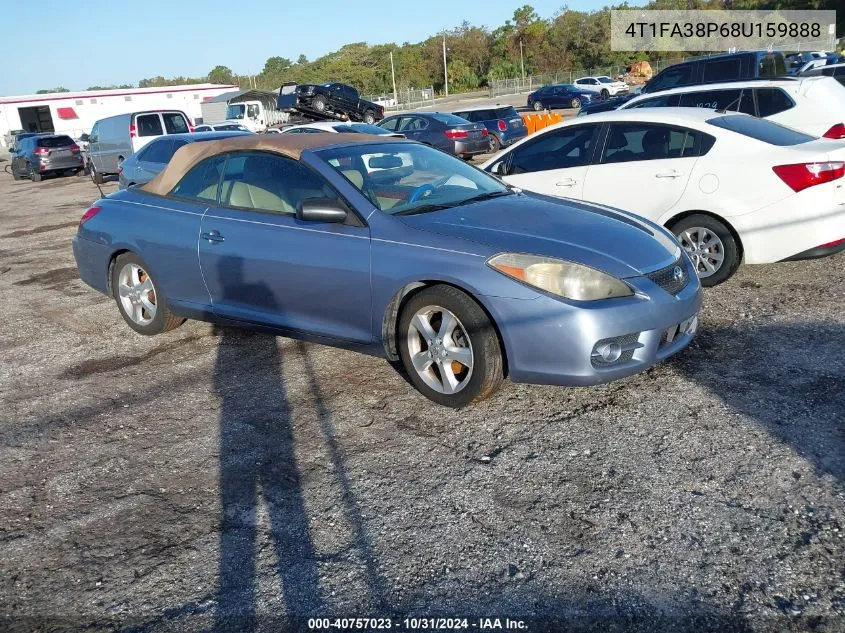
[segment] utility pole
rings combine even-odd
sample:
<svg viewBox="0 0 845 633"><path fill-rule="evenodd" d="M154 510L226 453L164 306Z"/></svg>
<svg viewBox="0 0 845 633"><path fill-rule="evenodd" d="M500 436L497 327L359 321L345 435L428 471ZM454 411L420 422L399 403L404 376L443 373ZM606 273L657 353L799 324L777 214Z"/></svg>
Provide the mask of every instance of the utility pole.
<svg viewBox="0 0 845 633"><path fill-rule="evenodd" d="M395 74L394 64L392 51L390 51L390 59L392 80L394 97L395 104L398 105L398 95L396 87Z"/></svg>
<svg viewBox="0 0 845 633"><path fill-rule="evenodd" d="M521 68L523 85L524 85L525 79L524 57L523 52L523 44L522 39L519 40L520 50Z"/></svg>
<svg viewBox="0 0 845 633"><path fill-rule="evenodd" d="M447 96L449 95L448 76L447 62L446 49L446 42L445 31L443 34L443 54L444 72L445 94Z"/></svg>

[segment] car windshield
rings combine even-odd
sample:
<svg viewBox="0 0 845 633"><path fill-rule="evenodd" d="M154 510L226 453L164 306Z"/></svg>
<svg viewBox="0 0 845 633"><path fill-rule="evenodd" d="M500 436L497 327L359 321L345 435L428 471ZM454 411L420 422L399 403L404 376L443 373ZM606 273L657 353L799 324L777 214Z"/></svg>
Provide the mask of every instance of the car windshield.
<svg viewBox="0 0 845 633"><path fill-rule="evenodd" d="M391 215L409 215L434 211L500 196L511 195L511 190L498 180L456 158L438 150L421 144L401 143L384 143L348 146L317 151L317 155L342 175L380 210Z"/></svg>
<svg viewBox="0 0 845 633"><path fill-rule="evenodd" d="M775 146L793 146L815 140L816 137L802 133L791 128L780 125L768 120L745 115L729 115L706 120L710 124Z"/></svg>
<svg viewBox="0 0 845 633"><path fill-rule="evenodd" d="M357 133L381 135L390 133L378 126L361 123L353 123L349 124L333 126L338 133Z"/></svg>
<svg viewBox="0 0 845 633"><path fill-rule="evenodd" d="M226 118L236 120L244 118L245 114L245 104L230 104L227 108Z"/></svg>
<svg viewBox="0 0 845 633"><path fill-rule="evenodd" d="M604 76L597 78L599 82L604 83L613 83L613 81L610 77Z"/></svg>

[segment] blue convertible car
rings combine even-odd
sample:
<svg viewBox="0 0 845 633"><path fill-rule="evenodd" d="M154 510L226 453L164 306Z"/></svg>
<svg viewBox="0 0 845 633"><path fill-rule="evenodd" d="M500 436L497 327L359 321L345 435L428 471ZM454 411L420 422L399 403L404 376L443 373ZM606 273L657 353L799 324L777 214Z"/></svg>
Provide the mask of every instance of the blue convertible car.
<svg viewBox="0 0 845 633"><path fill-rule="evenodd" d="M426 396L443 405L459 407L491 395L507 375L515 381L562 385L593 385L639 372L687 346L696 332L701 298L697 274L672 234L631 214L603 207L521 192L445 153L412 141L339 134L256 135L185 145L152 182L104 197L84 213L72 245L82 280L114 298L126 323L140 334L158 334L174 328L188 318L261 327L277 333L375 353L402 362L413 384Z"/></svg>

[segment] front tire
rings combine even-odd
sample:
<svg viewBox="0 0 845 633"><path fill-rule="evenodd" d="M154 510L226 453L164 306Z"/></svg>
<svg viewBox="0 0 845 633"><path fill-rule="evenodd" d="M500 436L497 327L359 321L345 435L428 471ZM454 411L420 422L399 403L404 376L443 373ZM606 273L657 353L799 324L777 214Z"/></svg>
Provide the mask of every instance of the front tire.
<svg viewBox="0 0 845 633"><path fill-rule="evenodd" d="M407 301L401 312L398 329L398 345L402 364L415 388L432 401L440 405L457 408L488 398L500 387L503 380L503 356L496 331L483 309L464 292L448 285L438 285L421 290Z"/></svg>
<svg viewBox="0 0 845 633"><path fill-rule="evenodd" d="M183 323L185 319L171 313L164 295L158 288L145 263L138 255L130 252L120 255L115 261L111 271L111 289L121 315L129 326L138 333L145 335L155 335L174 329Z"/></svg>
<svg viewBox="0 0 845 633"><path fill-rule="evenodd" d="M324 112L326 109L326 98L321 95L316 95L312 101L312 108L319 112Z"/></svg>
<svg viewBox="0 0 845 633"><path fill-rule="evenodd" d="M372 125L376 123L376 117L375 112L371 110L366 110L363 116L363 122L367 124Z"/></svg>
<svg viewBox="0 0 845 633"><path fill-rule="evenodd" d="M670 227L692 260L698 274L702 286L713 287L729 279L736 271L740 263L740 249L734 236L725 224L710 215L696 214L682 219Z"/></svg>
<svg viewBox="0 0 845 633"><path fill-rule="evenodd" d="M602 89L600 95L601 93L601 97L605 99L609 97L610 95L608 89Z"/></svg>
<svg viewBox="0 0 845 633"><path fill-rule="evenodd" d="M495 134L490 134L490 150L493 154L501 150L501 143L499 139Z"/></svg>
<svg viewBox="0 0 845 633"><path fill-rule="evenodd" d="M93 162L89 162L89 173L94 184L103 184L104 182L103 176L98 172Z"/></svg>
<svg viewBox="0 0 845 633"><path fill-rule="evenodd" d="M573 109L577 109L581 107L581 100L578 98L573 98L570 103L571 108Z"/></svg>
<svg viewBox="0 0 845 633"><path fill-rule="evenodd" d="M542 111L544 108L543 102L539 101L535 101L532 106L535 111Z"/></svg>

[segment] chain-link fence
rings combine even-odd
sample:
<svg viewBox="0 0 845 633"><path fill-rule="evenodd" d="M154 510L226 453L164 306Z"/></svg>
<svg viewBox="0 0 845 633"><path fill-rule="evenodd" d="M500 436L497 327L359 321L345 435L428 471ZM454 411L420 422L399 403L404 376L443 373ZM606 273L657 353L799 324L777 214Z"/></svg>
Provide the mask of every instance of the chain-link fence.
<svg viewBox="0 0 845 633"><path fill-rule="evenodd" d="M386 94L362 96L362 98L384 106L385 111L410 110L435 105L435 92L433 87L419 89L399 89L395 95L391 92Z"/></svg>

